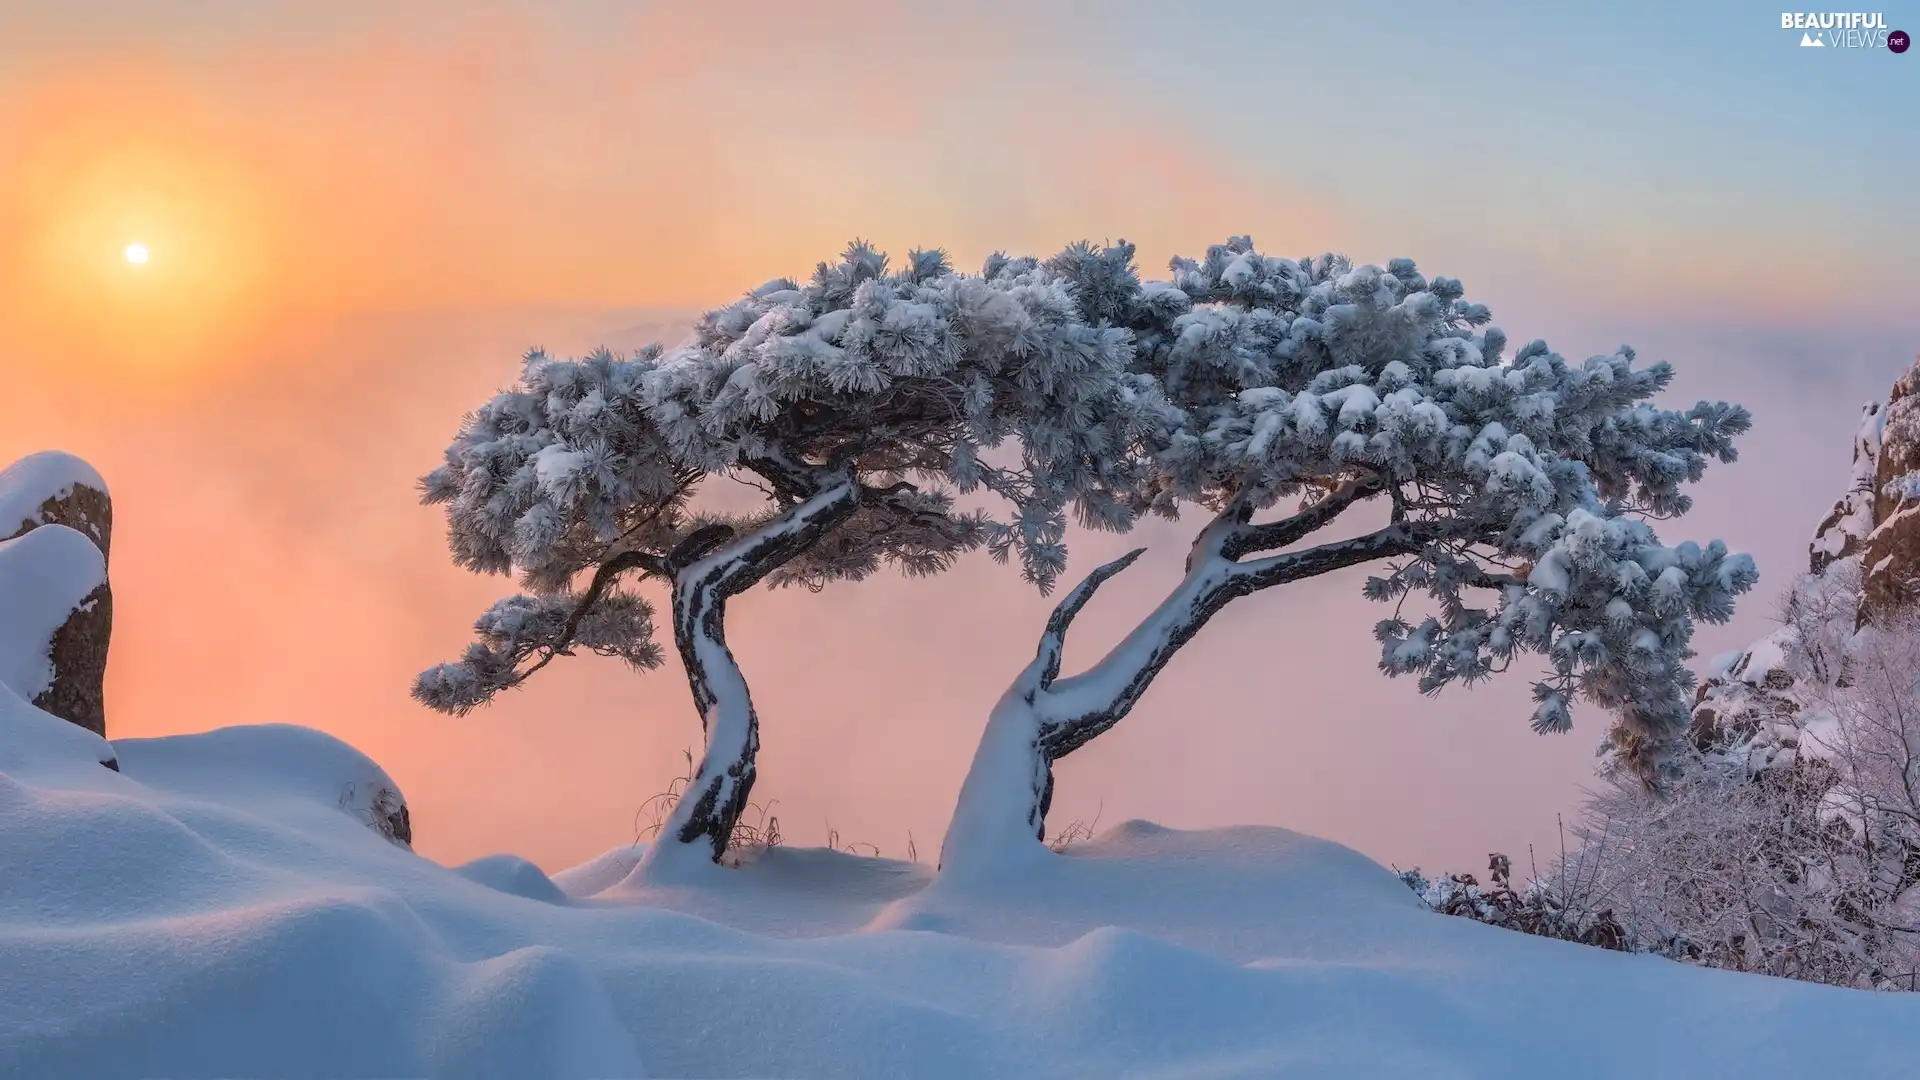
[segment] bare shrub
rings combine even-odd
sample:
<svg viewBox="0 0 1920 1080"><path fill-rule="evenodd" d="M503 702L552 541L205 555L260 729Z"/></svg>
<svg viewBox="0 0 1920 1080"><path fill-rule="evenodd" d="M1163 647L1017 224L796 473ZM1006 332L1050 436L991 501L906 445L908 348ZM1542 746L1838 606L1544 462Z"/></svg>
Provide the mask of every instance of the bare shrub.
<svg viewBox="0 0 1920 1080"><path fill-rule="evenodd" d="M1587 941L1606 920L1616 925L1622 948L1655 952L1704 965L1850 987L1890 990L1920 990L1920 615L1908 613L1837 635L1817 603L1787 609L1798 622L1788 658L1794 678L1783 682L1791 708L1721 731L1720 740L1698 748L1656 794L1625 782L1592 795L1574 832L1577 843L1520 894L1508 886L1508 869L1498 857L1494 888L1484 890L1467 874L1429 882L1415 871L1401 875L1435 910L1548 936Z"/></svg>
<svg viewBox="0 0 1920 1080"><path fill-rule="evenodd" d="M1053 837L1047 841L1048 847L1057 854L1062 853L1074 845L1095 838L1098 821L1104 808L1103 803L1097 807L1095 816L1090 820L1077 819L1068 823Z"/></svg>

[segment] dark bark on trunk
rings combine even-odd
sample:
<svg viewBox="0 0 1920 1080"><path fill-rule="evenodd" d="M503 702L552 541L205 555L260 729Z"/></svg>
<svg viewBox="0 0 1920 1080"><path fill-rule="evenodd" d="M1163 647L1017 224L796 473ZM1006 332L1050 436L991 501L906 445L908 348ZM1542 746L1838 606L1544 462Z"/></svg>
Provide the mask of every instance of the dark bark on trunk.
<svg viewBox="0 0 1920 1080"><path fill-rule="evenodd" d="M1230 602L1257 591L1415 550L1425 541L1412 529L1398 523L1350 540L1329 543L1303 551L1242 562L1238 556L1295 542L1329 523L1353 503L1379 490L1378 486L1354 486L1279 522L1250 527L1243 509L1235 508L1217 518L1197 540L1184 580L1140 627L1092 669L1060 682L1056 699L1083 688L1096 689L1100 705L1057 719L1043 738L1043 749L1056 761L1113 727L1131 710L1172 657Z"/></svg>
<svg viewBox="0 0 1920 1080"><path fill-rule="evenodd" d="M1026 816L1041 841L1054 787L1053 764L1112 728L1129 713L1173 656L1231 601L1257 591L1416 550L1434 538L1419 527L1398 521L1369 534L1300 551L1252 559L1246 556L1294 544L1334 521L1350 506L1385 491L1385 484L1371 477L1347 485L1287 519L1253 526L1245 504L1233 506L1214 519L1196 539L1184 579L1165 600L1102 660L1081 674L1059 679L1059 657L1068 625L1097 588L1132 562L1138 551L1097 569L1057 607L1043 635L1036 660L1039 678L1026 697L1033 714L1032 804Z"/></svg>
<svg viewBox="0 0 1920 1080"><path fill-rule="evenodd" d="M693 844L705 838L716 862L725 854L736 825L749 800L757 774L756 764L759 742L757 713L748 696L734 705L744 705L744 735L730 753L714 754L720 748L713 745L714 711L722 705L722 694L714 687L719 667L738 667L724 637L725 596L706 581L676 579L673 591L674 637L709 747L695 776L681 796L681 805L689 806L672 838L681 844Z"/></svg>
<svg viewBox="0 0 1920 1080"><path fill-rule="evenodd" d="M753 533L726 543L731 533L695 535L668 559L673 567L673 621L675 644L685 667L693 700L708 737L708 749L663 831L678 844L707 843L716 862L724 855L753 788L759 744L758 719L744 678L725 639L726 600L764 580L767 575L820 540L849 517L858 506L861 488L842 478Z"/></svg>

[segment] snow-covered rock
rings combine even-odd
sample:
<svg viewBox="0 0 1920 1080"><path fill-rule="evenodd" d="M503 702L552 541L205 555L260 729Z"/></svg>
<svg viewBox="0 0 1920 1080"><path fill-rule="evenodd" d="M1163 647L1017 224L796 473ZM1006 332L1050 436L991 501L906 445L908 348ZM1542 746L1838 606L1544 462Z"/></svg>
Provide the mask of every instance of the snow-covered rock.
<svg viewBox="0 0 1920 1080"><path fill-rule="evenodd" d="M111 504L107 486L96 470L82 459L61 451L44 451L22 458L0 472L0 539L10 539L44 524L63 524L85 534L105 554L109 553L112 527Z"/></svg>
<svg viewBox="0 0 1920 1080"><path fill-rule="evenodd" d="M384 769L360 751L329 734L299 725L265 724L226 727L199 733L140 739L121 739L113 743L123 772L150 788L183 796L323 808L329 816L347 816L402 846L411 847L411 814L397 785Z"/></svg>
<svg viewBox="0 0 1920 1080"><path fill-rule="evenodd" d="M1834 561L1860 555L1876 521L1876 479L1883 437L1885 402L1870 402L1863 406L1861 420L1855 434L1851 470L1847 488L1828 515L1818 526L1810 546L1810 572L1820 574Z"/></svg>
<svg viewBox="0 0 1920 1080"><path fill-rule="evenodd" d="M0 680L22 664L36 669L31 690L11 681L13 690L42 709L99 734L105 734L104 683L112 625L112 596L105 572L111 537L111 504L104 481L85 461L64 452L48 451L27 456L0 472L0 549L15 544L0 570L0 607L25 605L40 615L59 614L59 620L46 627L44 617L9 621L12 626L0 626ZM74 580L89 579L88 588L69 600L62 599ZM27 634L33 641L8 640L9 634ZM43 682L36 673L43 661L48 671ZM48 534L41 541L27 542L36 531ZM72 537L53 538L62 530L71 530ZM42 575L53 580L35 583Z"/></svg>
<svg viewBox="0 0 1920 1080"><path fill-rule="evenodd" d="M1854 438L1852 465L1846 489L1814 532L1807 570L1790 584L1785 596L1787 624L1747 648L1716 659L1704 673L1694 708L1694 741L1703 749L1736 746L1759 767L1796 761L1810 697L1805 680L1837 677L1837 671L1822 672L1822 659L1839 643L1808 640L1809 635L1830 634L1843 638L1859 625L1909 607L1920 594L1920 361L1894 381L1888 401L1865 404Z"/></svg>
<svg viewBox="0 0 1920 1080"><path fill-rule="evenodd" d="M62 524L39 525L11 540L0 541L0 649L0 682L25 701L102 736L105 730L103 686L111 610L104 554L85 535Z"/></svg>

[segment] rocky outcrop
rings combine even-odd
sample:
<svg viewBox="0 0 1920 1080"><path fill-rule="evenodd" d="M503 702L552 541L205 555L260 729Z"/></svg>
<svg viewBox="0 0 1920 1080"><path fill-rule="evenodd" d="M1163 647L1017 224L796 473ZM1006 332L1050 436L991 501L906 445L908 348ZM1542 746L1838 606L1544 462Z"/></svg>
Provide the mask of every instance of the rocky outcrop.
<svg viewBox="0 0 1920 1080"><path fill-rule="evenodd" d="M1842 678L1837 662L1847 636L1860 627L1912 606L1920 596L1920 363L1920 358L1893 383L1888 400L1864 405L1854 440L1852 467L1846 489L1814 532L1807 570L1791 584L1784 599L1784 626L1747 648L1718 658L1710 665L1697 695L1693 727L1694 742L1703 750L1738 746L1757 768L1793 763L1798 757L1801 717L1810 692L1804 682Z"/></svg>
<svg viewBox="0 0 1920 1080"><path fill-rule="evenodd" d="M1871 620L1911 605L1920 594L1920 361L1895 382L1884 412L1882 444L1874 475L1874 526L1862 549L1862 619Z"/></svg>
<svg viewBox="0 0 1920 1080"><path fill-rule="evenodd" d="M1861 420L1855 435L1850 476L1846 490L1817 528L1810 546L1809 571L1820 575L1835 561L1860 555L1878 517L1876 491L1884 424L1885 403L1871 402L1863 407Z"/></svg>
<svg viewBox="0 0 1920 1080"><path fill-rule="evenodd" d="M111 502L105 482L83 460L56 450L26 456L0 473L0 543L48 525L62 525L79 533L98 547L103 567L110 551L112 524ZM47 649L52 673L46 686L33 694L30 702L36 707L105 736L104 683L112 626L112 591L103 573L100 583L74 605L66 621L53 630Z"/></svg>

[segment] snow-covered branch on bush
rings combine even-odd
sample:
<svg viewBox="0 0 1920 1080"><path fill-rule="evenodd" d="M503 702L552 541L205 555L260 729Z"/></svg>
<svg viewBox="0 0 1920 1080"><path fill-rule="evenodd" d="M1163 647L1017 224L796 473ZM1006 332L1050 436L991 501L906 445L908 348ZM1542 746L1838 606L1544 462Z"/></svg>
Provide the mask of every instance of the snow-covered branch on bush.
<svg viewBox="0 0 1920 1080"><path fill-rule="evenodd" d="M1581 843L1550 872L1555 879L1582 882L1576 902L1587 911L1605 908L1618 920L1631 946L1714 966L1847 986L1893 990L1920 990L1920 712L1920 618L1910 613L1855 629L1858 575L1852 574L1854 604L1829 609L1816 594L1826 582L1804 579L1791 600L1781 663L1793 686L1782 693L1798 707L1757 727L1712 725L1656 799L1629 783L1600 792L1589 801L1577 833ZM1857 557L1834 566L1857 571Z"/></svg>

